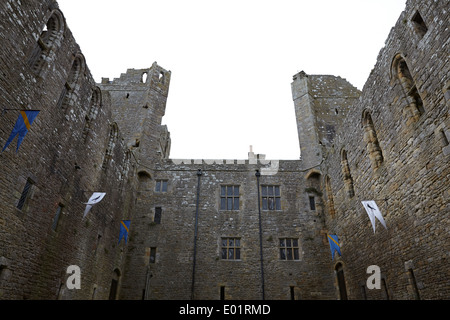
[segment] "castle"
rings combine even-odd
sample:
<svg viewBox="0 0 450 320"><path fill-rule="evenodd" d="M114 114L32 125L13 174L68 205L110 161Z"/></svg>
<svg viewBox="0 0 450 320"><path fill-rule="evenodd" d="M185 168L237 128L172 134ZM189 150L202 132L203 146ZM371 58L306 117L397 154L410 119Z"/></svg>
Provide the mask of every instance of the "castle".
<svg viewBox="0 0 450 320"><path fill-rule="evenodd" d="M162 124L172 73L155 63L148 69L132 69L112 80L105 78L99 84L94 81L81 50L66 24L63 14L54 0L4 1L0 11L0 103L3 111L0 120L0 141L3 148L19 120L27 124L28 132L18 148L16 137L0 155L0 299L161 299L266 299L270 300L311 299L450 299L449 175L450 136L449 21L448 1L409 0L390 34L364 87L361 92L344 79L329 75L294 74L291 85L301 152L301 160L269 160L250 151L248 159L230 160L171 159L169 129ZM382 215L372 219L362 201L374 201ZM104 198L83 215L93 192L105 193ZM373 265L380 270L376 288L368 285ZM70 265L79 269L79 287L72 287ZM39 110L39 115L28 125L23 111Z"/></svg>

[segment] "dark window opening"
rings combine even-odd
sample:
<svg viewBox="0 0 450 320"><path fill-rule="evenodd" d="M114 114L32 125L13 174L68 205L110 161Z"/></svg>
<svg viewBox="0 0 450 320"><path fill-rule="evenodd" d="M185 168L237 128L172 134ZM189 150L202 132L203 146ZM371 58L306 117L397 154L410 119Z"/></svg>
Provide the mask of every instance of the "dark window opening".
<svg viewBox="0 0 450 320"><path fill-rule="evenodd" d="M151 246L150 251L149 263L155 263L156 257L156 247L152 247Z"/></svg>
<svg viewBox="0 0 450 320"><path fill-rule="evenodd" d="M59 204L54 217L52 225L52 230L55 231L56 231L60 217L63 207L63 205L61 204Z"/></svg>
<svg viewBox="0 0 450 320"><path fill-rule="evenodd" d="M310 208L312 210L316 210L315 199L315 197L314 196L310 196L309 198Z"/></svg>
<svg viewBox="0 0 450 320"><path fill-rule="evenodd" d="M20 198L18 202L17 207L20 210L22 210L28 197L30 193L31 188L33 184L33 182L29 179L27 179L26 184L23 190Z"/></svg>
<svg viewBox="0 0 450 320"><path fill-rule="evenodd" d="M428 30L428 29L422 17L419 12L420 11L417 11L412 18L412 23L413 21L414 28L417 33L421 38L425 35Z"/></svg>
<svg viewBox="0 0 450 320"><path fill-rule="evenodd" d="M155 210L154 222L157 224L160 224L161 223L162 209L161 207L156 207Z"/></svg>
<svg viewBox="0 0 450 320"><path fill-rule="evenodd" d="M408 269L408 273L411 285L412 285L414 296L415 300L420 300L420 296L416 280L414 273L412 269Z"/></svg>
<svg viewBox="0 0 450 320"><path fill-rule="evenodd" d="M225 300L225 286L221 286L220 289L220 300Z"/></svg>

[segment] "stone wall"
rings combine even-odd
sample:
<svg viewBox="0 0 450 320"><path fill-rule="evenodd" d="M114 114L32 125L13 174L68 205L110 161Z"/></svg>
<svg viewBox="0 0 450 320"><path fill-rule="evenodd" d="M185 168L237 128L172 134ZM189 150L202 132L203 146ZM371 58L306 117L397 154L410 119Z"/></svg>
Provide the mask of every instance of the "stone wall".
<svg viewBox="0 0 450 320"><path fill-rule="evenodd" d="M296 74L291 86L298 125L301 161L268 160L251 152L246 160L170 160L170 132L162 123L172 74L155 63L149 68L128 70L118 78L95 83L82 53L55 1L8 1L1 3L0 18L0 103L3 109L0 119L0 142L3 148L22 109L40 109L39 114L17 152L15 139L0 156L0 299L262 299L297 299L447 299L450 295L448 260L449 244L449 169L450 139L448 111L450 96L448 72L449 14L444 2L410 0L391 31L363 90L359 91L343 78L327 75ZM375 233L362 204L362 200L376 200L387 225L387 230L377 220ZM369 265L379 265L382 278L382 289L368 289L366 285ZM66 284L70 264L81 267L81 289L68 289ZM106 197L83 219L85 204L94 190L106 192ZM229 200L239 205L239 210L222 209L222 192L231 186L240 188ZM327 234L338 234L342 255L331 260ZM122 219L131 220L128 242L117 242ZM285 239L291 239L293 259L286 259ZM223 247L240 255L222 256ZM262 194L266 190L280 192L280 196ZM269 210L268 197L274 200L274 210ZM30 193L23 197L25 187L31 183ZM60 206L62 210L56 223L55 216Z"/></svg>
<svg viewBox="0 0 450 320"><path fill-rule="evenodd" d="M331 181L331 193L326 194L326 202L332 194L334 205L333 214L326 215L326 224L330 233L339 235L343 255L335 261L335 265L342 262L345 277L348 297L352 299L447 299L450 295L448 260L449 248L449 164L448 142L450 121L448 89L449 83L449 63L448 56L449 32L448 25L449 17L448 8L445 1L408 1L406 8L391 31L357 102L353 105L337 135L333 145L325 151L326 159L322 167L323 174ZM386 230L377 219L375 233L361 202L363 200L375 200L382 213L387 225ZM383 284L381 290L368 290L365 283L369 275L365 271L369 265L378 265L381 269ZM376 137L383 161L377 164ZM369 113L372 120L372 127L367 120ZM353 187L353 195L348 189Z"/></svg>
<svg viewBox="0 0 450 320"><path fill-rule="evenodd" d="M259 185L275 185L280 187L280 210L266 210L261 202L261 234L259 227L258 186L256 171L272 167L272 162L251 160L212 161L204 160L165 160L156 165L152 177L142 177L142 184L138 195L136 207L143 210L135 215L129 251L127 282L122 289L123 298L140 299L143 294L146 299L219 299L222 286L225 299L261 299L263 282L265 299L291 299L291 288L297 299L329 299L334 297L331 274L326 272L329 263L328 244L323 233L323 208L320 197L316 197L317 207L311 210L304 174L300 169L301 161L280 161L276 174L271 175L261 174ZM239 210L221 210L221 186L239 186ZM287 261L280 258L280 242L282 238L298 238L299 258ZM232 260L224 259L221 254L223 238L238 238L240 242L240 257ZM154 191L158 180L166 180L168 184L166 193ZM155 220L156 207L161 207L162 213L160 221ZM261 273L260 234L262 240L263 262L263 274ZM155 256L151 257L151 248L155 248ZM194 241L196 226L198 240ZM201 170L200 180L197 174Z"/></svg>
<svg viewBox="0 0 450 320"><path fill-rule="evenodd" d="M3 147L12 130L21 109L39 109L39 114L16 153L17 137L0 156L0 243L0 298L5 299L68 299L85 298L108 299L114 269L121 270L123 245L117 245L120 219L128 216L133 193L127 180L128 175L133 173L132 165L125 156L125 147L119 132L115 131L114 139L110 139L110 132L113 127L110 95L102 93L94 82L80 49L73 37L56 3L52 1L4 1L1 5L0 91L0 106L11 110L4 110L0 118L0 142ZM68 290L66 285L68 265L79 265L82 273L81 290ZM84 205L94 191L102 191L108 193L103 201L95 206L83 220ZM22 208L16 208L28 180L32 184ZM60 206L62 210L56 223L54 218ZM46 23L47 31L42 32Z"/></svg>

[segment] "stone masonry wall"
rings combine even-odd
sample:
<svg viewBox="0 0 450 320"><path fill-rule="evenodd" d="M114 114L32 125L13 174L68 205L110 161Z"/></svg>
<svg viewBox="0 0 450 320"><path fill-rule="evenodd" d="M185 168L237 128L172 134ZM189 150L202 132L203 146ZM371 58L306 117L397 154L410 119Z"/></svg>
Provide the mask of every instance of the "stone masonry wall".
<svg viewBox="0 0 450 320"><path fill-rule="evenodd" d="M259 162L248 160L232 160L226 163L219 160L215 163L205 160L164 160L155 166L152 177L143 177L136 207L143 210L135 216L135 223L131 235L128 265L133 281L127 288L123 287L122 292L126 298L139 299L143 296L147 299L219 299L222 286L226 299L262 299L262 281L260 253L258 197L256 170L264 166ZM316 198L317 206L314 210L309 210L309 199L303 173L299 169L301 161L281 161L276 175L260 175L260 185L276 185L280 187L281 199L281 210L274 211L261 209L261 221L265 299L291 299L291 287L297 299L330 299L334 297L332 274L325 272L329 265L328 244L323 235L323 208L320 197ZM239 211L220 210L220 198L221 186L239 186ZM300 255L298 260L287 261L280 259L279 238L298 238ZM240 259L228 260L221 257L221 240L226 237L240 238ZM192 291L194 259L194 240L196 219L198 178L197 171L201 169L198 214L198 222L195 262L195 283ZM167 192L155 192L157 180L164 180L168 182ZM156 207L163 209L160 222L155 220ZM151 257L152 247L156 255Z"/></svg>
<svg viewBox="0 0 450 320"><path fill-rule="evenodd" d="M0 156L0 299L107 299L115 269L120 274L124 247L117 244L120 220L128 215L131 202L127 176L134 171L125 155L125 147L118 132L111 141L111 102L108 94L102 94L93 79L83 56L55 2L51 1L3 1L0 7L0 65L0 108L15 109L2 112L0 119L0 142L3 147L12 130L21 109L40 109L38 114L17 153L16 138ZM81 289L68 290L66 286L68 265L78 265L81 269ZM87 217L83 219L85 204L94 191L103 191L107 193L104 201L93 207ZM23 207L16 208L28 179L32 184ZM60 205L62 209L57 223L54 218ZM42 30L47 23L47 31Z"/></svg>
<svg viewBox="0 0 450 320"><path fill-rule="evenodd" d="M406 8L391 31L384 47L379 54L377 62L362 91L360 98L347 115L332 147L327 149L327 157L322 167L322 172L330 178L335 214L327 214L326 222L329 233L339 235L343 255L334 262L333 268L339 263L343 264L347 292L349 299L449 299L450 275L448 265L450 243L449 232L449 149L448 140L450 136L449 101L448 91L449 83L449 20L448 1L408 1ZM377 219L375 233L361 202L363 200L375 200L382 213L387 225L386 230ZM384 161L374 170L371 147L373 134L367 132L366 113L370 113ZM365 270L372 264L380 267L383 281L381 290L369 290L365 285L368 275ZM353 197L348 191L348 174L352 176L354 192ZM343 152L346 152L349 170L346 174ZM418 93L424 104L420 112ZM408 77L413 83L405 90ZM405 61L410 74L406 70L401 61ZM419 109L419 117L413 108Z"/></svg>

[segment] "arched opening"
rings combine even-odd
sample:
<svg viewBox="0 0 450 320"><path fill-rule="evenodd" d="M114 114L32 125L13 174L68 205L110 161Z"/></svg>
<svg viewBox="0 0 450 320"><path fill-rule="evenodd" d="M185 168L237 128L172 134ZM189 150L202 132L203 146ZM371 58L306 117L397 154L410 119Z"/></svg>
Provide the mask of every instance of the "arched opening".
<svg viewBox="0 0 450 320"><path fill-rule="evenodd" d="M116 268L113 273L112 279L111 282L110 292L109 296L109 300L116 300L117 298L118 290L119 286L119 282L121 274L120 270L117 268Z"/></svg>
<svg viewBox="0 0 450 320"><path fill-rule="evenodd" d="M344 149L342 149L341 154L341 165L343 176L344 181L348 196L351 198L355 195L354 190L353 180L351 174L349 165L347 157L347 151Z"/></svg>
<svg viewBox="0 0 450 320"><path fill-rule="evenodd" d="M116 123L115 123L111 126L108 143L105 154L104 159L102 166L102 169L105 170L107 169L109 162L112 157L113 152L116 142L118 138L118 127Z"/></svg>
<svg viewBox="0 0 450 320"><path fill-rule="evenodd" d="M43 28L41 33L33 50L29 59L29 64L35 74L39 75L44 68L49 58L51 52L57 45L56 43L58 39L62 38L64 31L64 20L62 14L59 10L54 10L52 14Z"/></svg>
<svg viewBox="0 0 450 320"><path fill-rule="evenodd" d="M373 169L375 170L383 164L384 159L374 126L371 116L370 112L366 109L363 113L363 117L362 121L364 130L364 140L367 144L367 148L372 165Z"/></svg>
<svg viewBox="0 0 450 320"><path fill-rule="evenodd" d="M325 181L325 188L327 197L327 201L329 214L333 217L335 214L334 198L333 195L331 184L331 180L329 176L327 175L326 174Z"/></svg>
<svg viewBox="0 0 450 320"><path fill-rule="evenodd" d="M337 281L338 288L339 290L339 294L340 300L348 300L346 287L345 283L345 279L344 274L343 267L342 263L338 263L337 265L336 263L335 269Z"/></svg>
<svg viewBox="0 0 450 320"><path fill-rule="evenodd" d="M402 88L403 93L406 101L405 111L410 114L413 121L417 121L421 115L425 112L423 102L419 93L416 85L409 68L405 60L401 54L397 54L394 59L392 65L392 69L391 73L399 82Z"/></svg>
<svg viewBox="0 0 450 320"><path fill-rule="evenodd" d="M65 84L62 91L58 103L58 107L65 108L70 105L74 105L74 98L76 95L79 88L76 85L80 76L84 70L85 64L84 58L81 54L77 54L72 64L72 66Z"/></svg>
<svg viewBox="0 0 450 320"><path fill-rule="evenodd" d="M146 83L147 81L148 73L146 72L144 72L141 77L141 83Z"/></svg>
<svg viewBox="0 0 450 320"><path fill-rule="evenodd" d="M91 98L90 105L89 109L85 117L86 123L85 121L85 126L83 132L83 139L86 141L87 136L90 130L92 123L92 122L96 117L101 106L102 102L102 96L101 91L99 87L94 87Z"/></svg>

